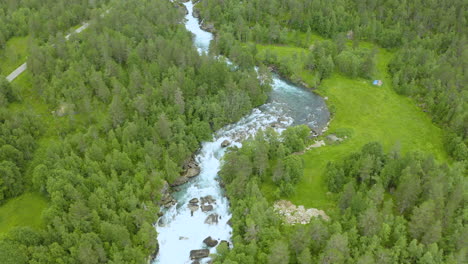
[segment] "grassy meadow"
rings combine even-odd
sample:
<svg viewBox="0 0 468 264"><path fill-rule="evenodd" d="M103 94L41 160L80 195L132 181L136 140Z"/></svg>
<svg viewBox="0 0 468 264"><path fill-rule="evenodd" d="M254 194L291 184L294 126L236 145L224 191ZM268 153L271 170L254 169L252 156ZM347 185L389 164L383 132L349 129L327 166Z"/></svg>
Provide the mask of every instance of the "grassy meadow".
<svg viewBox="0 0 468 264"><path fill-rule="evenodd" d="M7 41L6 48L0 51L0 75L7 76L18 67L25 62L27 58L28 48L28 37L14 37Z"/></svg>
<svg viewBox="0 0 468 264"><path fill-rule="evenodd" d="M44 225L41 215L43 210L47 207L47 201L42 195L35 193L28 192L9 200L4 204L0 208L0 237L7 233L11 229L17 226L28 226L34 228L42 228Z"/></svg>
<svg viewBox="0 0 468 264"><path fill-rule="evenodd" d="M372 85L372 80L360 79L352 79L336 73L321 83L316 91L322 96L328 98L327 104L334 114L328 130L324 135L345 130L352 135L340 144L327 145L322 147L309 150L303 156L305 163L304 176L299 184L297 184L295 194L289 198L294 204L323 209L333 209L335 204L332 195L328 193L324 177L327 163L331 161L337 161L353 152L357 151L365 144L372 141L377 141L382 143L386 151L396 148L400 149L402 153L419 150L433 153L438 160L445 162L448 158L443 146L443 130L432 123L429 115L421 111L413 100L407 97L399 95L392 89L391 80L388 75L387 66L392 56L391 52L377 47L375 78L383 81L384 85L380 87ZM285 59L294 61L296 69L294 78L298 77L312 87L315 86L315 77L313 72L303 69L303 59L309 50L302 48L290 46L257 45L258 54L256 58L261 60L267 50L271 54L275 54L280 61ZM267 185L262 188L268 194L274 187ZM371 44L364 42L364 47L373 48Z"/></svg>

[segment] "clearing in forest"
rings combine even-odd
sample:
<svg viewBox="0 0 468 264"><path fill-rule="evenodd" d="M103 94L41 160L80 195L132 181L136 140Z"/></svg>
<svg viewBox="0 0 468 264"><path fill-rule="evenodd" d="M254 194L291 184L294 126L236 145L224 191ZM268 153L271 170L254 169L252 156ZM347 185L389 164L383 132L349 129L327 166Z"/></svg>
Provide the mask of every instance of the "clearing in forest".
<svg viewBox="0 0 468 264"><path fill-rule="evenodd" d="M338 161L353 152L357 152L365 144L372 141L379 141L387 151L397 147L402 153L419 150L431 153L440 161L446 161L448 157L443 146L443 131L432 122L430 116L422 111L416 104L414 100L396 93L391 86L392 81L387 71L388 64L392 57L392 53L384 49L378 48L376 59L376 69L374 75L383 81L382 87L372 85L372 80L356 78L352 79L336 73L321 83L316 92L323 96L328 98L327 105L334 112L334 116L326 133L344 133L349 136L344 142L311 149L304 154L305 166L304 176L296 187L295 194L289 198L295 204L322 209L330 209L334 207L334 203L327 191L324 176L327 163L331 161ZM306 49L290 46L257 45L258 57L264 56L267 51L271 54L275 54L280 61L285 59L294 60L297 70L294 74L312 87L315 76L311 71L305 70L301 58L310 51ZM272 186L264 186L264 190L268 191ZM364 46L371 46L367 42Z"/></svg>

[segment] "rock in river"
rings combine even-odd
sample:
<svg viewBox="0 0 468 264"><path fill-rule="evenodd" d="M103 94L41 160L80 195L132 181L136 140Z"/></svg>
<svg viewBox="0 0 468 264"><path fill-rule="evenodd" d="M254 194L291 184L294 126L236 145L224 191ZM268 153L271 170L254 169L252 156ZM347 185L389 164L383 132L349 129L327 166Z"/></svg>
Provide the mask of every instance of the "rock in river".
<svg viewBox="0 0 468 264"><path fill-rule="evenodd" d="M204 197L201 197L201 203L203 204L208 203L206 204L211 204L215 202L217 200L215 199L210 195L208 195Z"/></svg>
<svg viewBox="0 0 468 264"><path fill-rule="evenodd" d="M229 146L230 145L230 141L226 140L225 140L221 143L221 147L223 147L224 148Z"/></svg>
<svg viewBox="0 0 468 264"><path fill-rule="evenodd" d="M196 204L188 204L188 208L193 212L197 211L199 208L200 207Z"/></svg>
<svg viewBox="0 0 468 264"><path fill-rule="evenodd" d="M197 204L199 202L198 198L194 198L190 200L189 203L192 204Z"/></svg>
<svg viewBox="0 0 468 264"><path fill-rule="evenodd" d="M202 205L201 208L203 212L207 212L213 210L213 206L211 205Z"/></svg>
<svg viewBox="0 0 468 264"><path fill-rule="evenodd" d="M206 218L204 223L207 224L217 224L218 222L218 216L219 218L218 214L211 214Z"/></svg>
<svg viewBox="0 0 468 264"><path fill-rule="evenodd" d="M209 256L209 252L211 252L207 249L201 249L197 250L191 250L190 253L190 257L192 260L195 259L199 259L204 258Z"/></svg>
<svg viewBox="0 0 468 264"><path fill-rule="evenodd" d="M218 243L218 241L211 238L213 237L210 236L206 238L202 241L209 247L215 247Z"/></svg>

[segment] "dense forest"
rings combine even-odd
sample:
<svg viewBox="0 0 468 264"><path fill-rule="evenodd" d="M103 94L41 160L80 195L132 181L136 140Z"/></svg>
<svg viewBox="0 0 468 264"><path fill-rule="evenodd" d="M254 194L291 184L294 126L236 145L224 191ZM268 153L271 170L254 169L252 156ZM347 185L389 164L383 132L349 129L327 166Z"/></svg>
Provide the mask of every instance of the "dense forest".
<svg viewBox="0 0 468 264"><path fill-rule="evenodd" d="M205 0L199 6L199 11L203 19L212 23L217 30L218 36L217 44L222 46L221 52L226 52L226 44L237 51L240 45L233 41L281 44L293 43L308 48L311 44L311 33L314 32L328 38L332 38L340 48L347 37L353 40L353 46L345 54L337 53L326 54L312 65L321 73L333 67L331 61L338 61L347 65L345 71L348 75L365 77L371 72L372 60L372 54L359 57L359 41L372 41L386 48L394 49L396 53L389 67L393 80L393 86L397 92L415 98L422 109L431 113L434 121L450 130L445 143L448 151L456 160L466 160L468 156L468 94L466 89L468 62L467 23L468 17L465 11L468 7L466 1L460 0L436 1L376 0L336 0L332 1L322 0L313 1L295 0L257 0L249 1L227 0ZM252 49L245 49L253 53Z"/></svg>
<svg viewBox="0 0 468 264"><path fill-rule="evenodd" d="M380 143L368 143L358 152L328 164L325 177L336 206L330 221L315 219L310 224L290 226L273 210L271 199L286 198L292 194L303 173L303 161L293 152L300 152L307 143L307 138L294 133L298 140L297 148L293 149L288 133L276 135L269 130L244 143L243 147L228 154L220 174L226 187L233 214L233 242L236 246L229 251L223 244L219 246L215 263L463 263L467 261L466 194L466 163L440 164L430 154L415 152L401 154L397 149L385 154ZM320 1L287 0L283 1L232 1L206 0L198 4L198 12L206 27L216 32L217 37L212 47L215 51L225 54L241 65L254 64L257 51L254 43L299 46L313 51L307 56L296 55L291 62L266 51L260 62L274 66L279 72L295 81L295 63L305 60L305 66L318 76L315 86L336 71L348 77L372 78L375 65L375 51L361 45L364 41L375 43L395 53L388 68L395 91L414 98L423 111L430 112L434 121L447 130L446 147L454 160L463 161L468 158L468 100L466 72L468 62L466 36L466 1L356 1L352 0ZM274 193L264 194L265 186L273 186ZM314 42L314 33L325 38Z"/></svg>
<svg viewBox="0 0 468 264"><path fill-rule="evenodd" d="M91 17L93 10L102 7L110 1L106 0L95 0L91 1L85 0L59 0L5 0L0 3L0 49L3 49L7 41L13 37L20 37L29 35L39 40L46 40L51 36L55 36L58 32L67 30L72 27L80 24Z"/></svg>
<svg viewBox="0 0 468 264"><path fill-rule="evenodd" d="M288 196L287 184L297 182L302 176L302 159L291 151L301 151L308 140L301 135L301 127L287 129L280 137L272 131L260 132L255 138L247 141L241 149L235 149L226 156L225 164L220 173L231 201L232 218L234 231L233 238L234 248L229 251L225 244L220 245L214 263L298 263L302 264L317 263L425 263L466 263L468 229L466 225L466 183L463 164L455 164L450 167L437 163L432 156L419 153L400 154L397 150L385 154L380 143L368 143L358 152L350 154L340 162L328 164L327 181L329 190L336 194L337 211L329 221L314 218L309 224L291 226L284 223L259 189L263 184L274 182L279 195Z"/></svg>
<svg viewBox="0 0 468 264"><path fill-rule="evenodd" d="M171 182L178 177L183 164L189 159L202 140L209 140L213 131L226 123L236 121L253 107L263 103L270 86L260 83L254 70L234 70L224 63L206 55L200 56L193 46L191 36L180 22L184 13L168 1L159 0L143 1L114 1L111 11L105 16L96 15L87 31L73 37L67 42L60 34L41 45L32 45L28 61L35 93L50 109L54 118L62 122L45 149L29 165L32 169L32 179L26 178L23 173L35 147L35 141L42 133L35 114L10 115L10 109L3 104L17 99L8 82L2 81L1 140L1 171L0 192L2 200L23 193L26 183L50 199L50 205L42 215L47 226L43 231L25 227L14 228L0 243L0 258L2 263L144 263L156 249L156 233L153 225L157 218L160 189L166 181Z"/></svg>
<svg viewBox="0 0 468 264"><path fill-rule="evenodd" d="M267 64L296 82L295 59L305 61L304 67L314 73L316 87L335 72L351 78L373 79L378 49L365 48L364 42L372 42L395 53L388 68L395 91L410 97L446 131L446 148L451 157L448 164L436 160L430 153L386 151L379 142L372 142L327 164L325 179L329 196L336 206L327 212L329 220L316 218L303 225L290 225L273 209L272 200L291 198L304 175L304 161L301 155L312 142L307 126L290 127L280 134L269 128L244 141L241 148L230 147L219 175L229 200L232 214L232 248L226 243L219 244L212 263L299 263L383 263L451 264L468 262L468 244L466 178L468 154L468 84L467 3L463 0L428 1L384 0L203 0L197 6L197 15L204 19L204 26L217 34L208 54L198 54L192 38L182 23L185 12L179 4L164 0L5 0L0 3L0 51L11 38L28 36L28 93L47 109L47 117L35 112L33 107L18 112L24 99L17 87L0 76L0 204L29 191L42 194L50 202L43 214L45 228L15 227L0 238L0 263L147 263L158 248L154 224L157 220L163 186L176 180L202 142L210 140L214 131L241 118L253 108L266 102L271 83L259 79L257 75L268 76ZM298 46L312 51L306 56L285 61L268 52L259 60L255 43ZM83 33L64 39L67 31L89 19L91 25ZM220 52L239 66L228 65L217 57ZM313 41L314 33L325 39ZM52 119L56 127L47 127Z"/></svg>

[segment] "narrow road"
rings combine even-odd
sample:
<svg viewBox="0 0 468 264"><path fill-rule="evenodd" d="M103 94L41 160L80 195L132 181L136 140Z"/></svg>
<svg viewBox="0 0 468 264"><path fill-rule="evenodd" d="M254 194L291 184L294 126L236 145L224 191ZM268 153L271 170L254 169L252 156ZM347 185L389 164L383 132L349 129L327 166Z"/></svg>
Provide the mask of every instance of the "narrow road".
<svg viewBox="0 0 468 264"><path fill-rule="evenodd" d="M27 63L24 63L16 69L10 74L6 77L6 78L8 82L12 82L15 79L22 73L27 69Z"/></svg>
<svg viewBox="0 0 468 264"><path fill-rule="evenodd" d="M6 78L8 82L12 82L14 80L27 69L27 63L25 62L11 73ZM74 32L65 36L65 39L68 41L72 34L76 34L80 33L84 30L89 27L89 23L84 23L81 27L77 28Z"/></svg>

